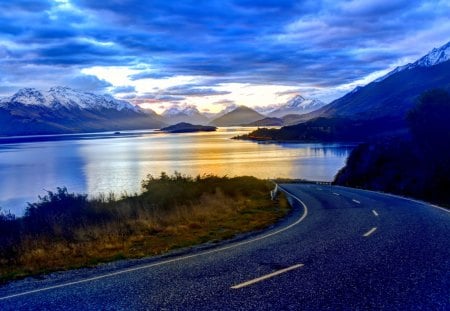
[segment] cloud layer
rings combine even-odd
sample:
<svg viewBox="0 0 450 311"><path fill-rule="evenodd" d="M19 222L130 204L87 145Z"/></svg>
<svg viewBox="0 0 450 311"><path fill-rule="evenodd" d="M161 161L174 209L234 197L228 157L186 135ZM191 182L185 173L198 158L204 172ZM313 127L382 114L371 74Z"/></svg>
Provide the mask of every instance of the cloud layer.
<svg viewBox="0 0 450 311"><path fill-rule="evenodd" d="M419 57L432 48L450 41L450 5L449 1L425 0L421 1L399 0L358 0L347 1L313 0L297 1L275 0L256 1L242 0L177 1L157 0L150 2L135 0L111 1L69 0L46 1L40 0L11 0L3 4L0 13L0 69L2 73L0 93L24 86L45 87L63 83L76 88L104 90L109 87L113 93L135 93L144 88L138 81L164 82L177 77L190 77L195 83L170 84L157 90L145 90L155 97L171 96L177 98L207 96L225 96L232 91L222 88L228 84L278 85L324 97L337 93L341 88L374 73ZM122 85L106 78L83 76L82 71L94 67L125 67L133 72Z"/></svg>

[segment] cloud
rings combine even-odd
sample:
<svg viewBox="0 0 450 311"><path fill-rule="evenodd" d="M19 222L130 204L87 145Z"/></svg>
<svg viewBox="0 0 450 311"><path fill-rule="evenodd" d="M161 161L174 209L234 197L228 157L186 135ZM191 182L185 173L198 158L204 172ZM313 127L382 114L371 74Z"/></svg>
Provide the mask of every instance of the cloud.
<svg viewBox="0 0 450 311"><path fill-rule="evenodd" d="M90 75L80 75L73 78L71 78L65 81L65 85L66 84L73 88L78 89L85 91L100 93L101 92L105 92L107 88L113 86L109 82L102 80L98 79L96 76Z"/></svg>
<svg viewBox="0 0 450 311"><path fill-rule="evenodd" d="M221 100L213 102L214 105L220 105L226 107L233 105L237 105L235 103L235 101L227 99L223 99L225 100Z"/></svg>
<svg viewBox="0 0 450 311"><path fill-rule="evenodd" d="M228 91L219 91L212 88L206 88L198 87L197 85L187 84L185 85L179 85L172 87L170 87L162 91L161 92L166 95L186 96L199 97L208 96L223 95L230 94L230 92Z"/></svg>
<svg viewBox="0 0 450 311"><path fill-rule="evenodd" d="M143 67L129 76L130 85L136 85L146 79L161 80L181 76L199 77L203 85L187 86L164 90L160 96L202 97L228 94L222 89L218 90L216 85L222 83L245 83L263 85L285 85L293 88L312 87L317 91L325 89L329 91L395 65L402 61L411 60L448 41L450 6L449 1L420 0L416 1L398 0L354 0L348 1L314 0L297 1L277 0L254 1L246 0L212 0L203 2L154 0L151 6L139 0L115 1L94 1L86 0L54 1L12 0L4 2L0 15L1 32L0 39L1 72L5 76L6 86L27 84L31 83L55 85L68 74L77 75L82 69L97 66L123 66L129 68ZM34 68L27 74L26 68Z"/></svg>

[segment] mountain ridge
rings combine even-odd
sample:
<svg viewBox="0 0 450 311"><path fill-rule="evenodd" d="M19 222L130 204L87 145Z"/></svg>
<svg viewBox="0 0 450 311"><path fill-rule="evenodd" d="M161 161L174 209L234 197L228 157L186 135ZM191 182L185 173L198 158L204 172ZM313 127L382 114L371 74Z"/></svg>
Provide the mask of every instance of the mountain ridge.
<svg viewBox="0 0 450 311"><path fill-rule="evenodd" d="M30 88L21 89L13 95L0 100L0 136L34 135L51 134L60 134L105 131L144 129L159 128L166 125L153 110L144 110L125 101L115 99L110 95L98 95L73 90L66 87L57 87L45 92Z"/></svg>

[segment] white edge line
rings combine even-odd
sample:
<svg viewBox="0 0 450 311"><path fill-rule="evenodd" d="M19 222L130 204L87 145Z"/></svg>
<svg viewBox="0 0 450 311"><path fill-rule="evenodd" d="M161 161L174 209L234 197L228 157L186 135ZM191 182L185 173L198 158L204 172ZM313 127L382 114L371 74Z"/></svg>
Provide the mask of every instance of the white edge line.
<svg viewBox="0 0 450 311"><path fill-rule="evenodd" d="M376 194L389 196L394 198L407 200L413 202L427 206L430 206L439 209L448 213L450 213L450 209L447 209L442 207L428 202L403 196L389 193L365 189L360 189L342 186L337 186L335 187L340 187L345 189L354 190L364 191L374 193Z"/></svg>
<svg viewBox="0 0 450 311"><path fill-rule="evenodd" d="M259 282L273 277L278 275L304 266L303 264L297 264L290 267L279 270L274 272L245 282L232 286L231 289L237 289L251 285Z"/></svg>
<svg viewBox="0 0 450 311"><path fill-rule="evenodd" d="M85 283L126 273L145 269L153 267L197 257L214 253L238 247L244 245L267 238L285 231L295 226L304 220L308 214L308 210L306 204L297 197L286 190L279 186L280 189L287 193L300 202L304 209L303 215L297 220L293 223L285 227L278 230L262 236L256 238L220 248L196 254L179 257L172 259L164 261L141 266L127 269L81 280L61 284L28 291L23 292L2 297L0 297L0 300L4 300L12 298L26 295L50 290Z"/></svg>
<svg viewBox="0 0 450 311"><path fill-rule="evenodd" d="M372 210L372 212L377 218L379 216L378 212L376 210Z"/></svg>
<svg viewBox="0 0 450 311"><path fill-rule="evenodd" d="M340 196L340 194L335 192L333 192L334 195L339 196Z"/></svg>
<svg viewBox="0 0 450 311"><path fill-rule="evenodd" d="M371 229L362 236L367 237L374 233L377 229L377 227L374 227Z"/></svg>
<svg viewBox="0 0 450 311"><path fill-rule="evenodd" d="M355 199L352 199L352 201L358 204L361 204L361 202Z"/></svg>

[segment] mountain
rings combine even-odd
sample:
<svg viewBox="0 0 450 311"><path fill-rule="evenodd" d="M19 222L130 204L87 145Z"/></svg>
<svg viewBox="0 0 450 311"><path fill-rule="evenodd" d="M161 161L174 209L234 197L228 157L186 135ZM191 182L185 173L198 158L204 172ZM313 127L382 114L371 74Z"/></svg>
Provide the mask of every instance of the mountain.
<svg viewBox="0 0 450 311"><path fill-rule="evenodd" d="M176 106L174 105L163 112L162 115L166 123L171 125L183 122L187 123L204 125L209 123L209 119L205 115L201 114L197 108L193 105L185 106Z"/></svg>
<svg viewBox="0 0 450 311"><path fill-rule="evenodd" d="M209 123L216 126L234 126L245 125L265 118L265 116L259 113L252 109L245 106L238 106L238 107L222 116L217 118Z"/></svg>
<svg viewBox="0 0 450 311"><path fill-rule="evenodd" d="M281 105L277 108L268 114L271 117L275 117L280 118L287 115L294 114L305 114L311 112L320 108L326 104L321 101L316 99L306 99L300 95L297 95L284 104Z"/></svg>
<svg viewBox="0 0 450 311"><path fill-rule="evenodd" d="M164 125L159 116L151 110L144 110L125 101L116 99L109 95L99 95L78 91L65 87L54 87L45 92L30 88L23 88L10 97L0 99L0 135L4 136L25 135L54 134L101 131L132 129L141 129L158 128Z"/></svg>
<svg viewBox="0 0 450 311"><path fill-rule="evenodd" d="M429 53L413 63L398 67L383 77L376 80L366 86L355 89L349 93L325 106L311 113L304 115L299 121L304 121L319 117L346 117L360 119L369 119L387 117L404 117L405 113L411 109L414 105L417 97L426 90L438 88L450 89L450 42L437 49L434 49Z"/></svg>

